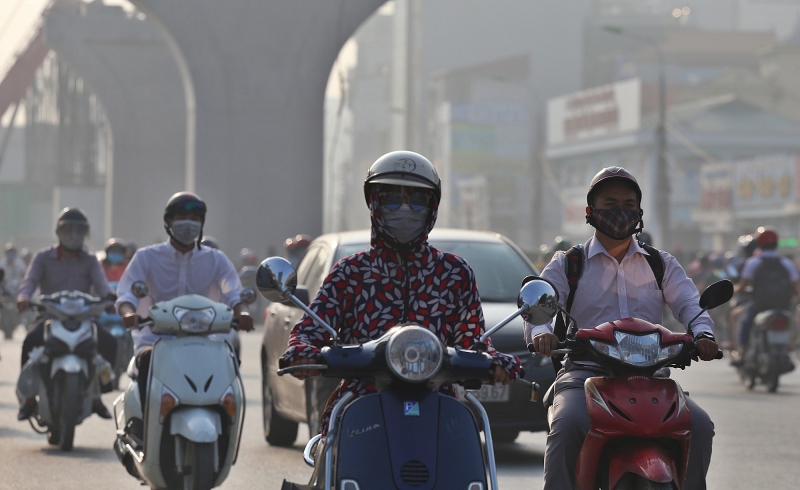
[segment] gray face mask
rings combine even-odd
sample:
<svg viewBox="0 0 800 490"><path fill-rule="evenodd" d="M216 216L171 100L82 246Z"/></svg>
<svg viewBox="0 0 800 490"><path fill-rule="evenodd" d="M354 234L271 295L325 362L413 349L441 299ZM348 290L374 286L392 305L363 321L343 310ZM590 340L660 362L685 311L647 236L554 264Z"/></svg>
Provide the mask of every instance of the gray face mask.
<svg viewBox="0 0 800 490"><path fill-rule="evenodd" d="M419 237L425 231L430 213L430 208L425 208L420 211L413 211L408 204L403 204L396 210L392 211L382 206L380 208L387 231L400 243L406 244L411 242Z"/></svg>
<svg viewBox="0 0 800 490"><path fill-rule="evenodd" d="M74 232L68 233L62 233L58 234L59 242L62 248L70 252L76 252L82 250L86 236L86 233Z"/></svg>
<svg viewBox="0 0 800 490"><path fill-rule="evenodd" d="M172 236L177 242L185 246L193 245L199 237L202 226L202 223L194 220L177 220L172 222L171 230Z"/></svg>

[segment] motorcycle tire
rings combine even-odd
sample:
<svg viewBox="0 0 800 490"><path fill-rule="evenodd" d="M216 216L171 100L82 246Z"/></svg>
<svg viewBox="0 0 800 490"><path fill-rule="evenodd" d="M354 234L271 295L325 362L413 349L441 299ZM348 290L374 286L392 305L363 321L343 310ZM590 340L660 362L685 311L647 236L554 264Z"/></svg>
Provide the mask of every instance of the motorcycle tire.
<svg viewBox="0 0 800 490"><path fill-rule="evenodd" d="M655 482L648 480L640 475L628 473L622 477L613 490L674 490L675 488L672 482Z"/></svg>
<svg viewBox="0 0 800 490"><path fill-rule="evenodd" d="M214 443L198 443L190 441L184 439L183 486L183 490L210 490L214 485L215 480L214 469Z"/></svg>
<svg viewBox="0 0 800 490"><path fill-rule="evenodd" d="M55 446L59 444L60 440L60 434L58 430L54 428L50 428L47 433L47 440L48 444Z"/></svg>
<svg viewBox="0 0 800 490"><path fill-rule="evenodd" d="M69 451L73 449L74 434L80 408L82 404L81 395L83 393L82 380L80 373L65 373L63 379L60 413L59 416L59 430L60 434L59 447L62 451Z"/></svg>
<svg viewBox="0 0 800 490"><path fill-rule="evenodd" d="M287 419L279 414L275 409L272 395L268 380L268 374L265 367L262 371L262 415L264 436L267 443L274 446L285 447L291 446L297 438L298 428L298 423Z"/></svg>
<svg viewBox="0 0 800 490"><path fill-rule="evenodd" d="M781 370L780 364L781 360L777 357L771 357L769 364L768 373L765 380L765 383L767 387L767 391L770 393L775 393L778 387Z"/></svg>

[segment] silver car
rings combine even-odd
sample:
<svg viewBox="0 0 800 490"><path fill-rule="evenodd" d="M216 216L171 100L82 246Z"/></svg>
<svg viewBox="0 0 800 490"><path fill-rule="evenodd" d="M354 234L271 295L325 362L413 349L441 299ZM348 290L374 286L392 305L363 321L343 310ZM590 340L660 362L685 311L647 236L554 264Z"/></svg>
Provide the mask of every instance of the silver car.
<svg viewBox="0 0 800 490"><path fill-rule="evenodd" d="M273 302L265 311L265 329L261 352L264 434L268 444L282 446L291 445L295 441L299 422L308 423L312 433L316 433L328 397L340 380L318 376L301 381L291 376L276 376L279 359L286 349L291 331L303 314L298 307ZM428 242L436 248L459 255L467 261L475 273L487 329L517 310L516 299L523 277L539 273L513 242L499 234L464 230L437 229L431 232ZM547 431L546 412L541 403L530 402L530 388L521 383L512 383L507 386L485 386L476 394L488 412L494 442L511 442L523 431ZM297 268L298 287L296 295L307 304L313 299L332 266L340 259L370 248L370 232L366 230L322 235L314 240ZM498 351L519 356L525 371L524 379L538 382L543 393L556 377L550 359L530 355L523 341L523 320L517 319L492 335L492 343Z"/></svg>

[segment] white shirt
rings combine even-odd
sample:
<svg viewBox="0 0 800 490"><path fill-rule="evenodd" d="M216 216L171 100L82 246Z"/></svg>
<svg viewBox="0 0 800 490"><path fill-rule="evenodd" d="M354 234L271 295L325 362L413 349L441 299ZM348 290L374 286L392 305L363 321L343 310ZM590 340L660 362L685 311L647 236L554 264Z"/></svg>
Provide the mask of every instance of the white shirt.
<svg viewBox="0 0 800 490"><path fill-rule="evenodd" d="M220 251L209 247L195 248L185 253L181 253L168 242L149 246L138 250L120 279L117 291L119 295L116 305L118 309L121 303L132 303L140 316L148 316L149 301L142 301L131 293L131 287L135 281L143 281L148 287L149 299L154 303L169 300L187 294L199 294L212 300L226 304L232 308L240 302L241 284L238 274L230 260ZM135 351L139 352L142 347L153 344L158 337L146 327L132 333Z"/></svg>
<svg viewBox="0 0 800 490"><path fill-rule="evenodd" d="M741 278L752 281L756 270L761 263L763 258L781 258L781 264L786 268L789 273L791 282L796 283L800 278L794 263L787 257L781 257L776 250L763 250L759 256L750 257L745 263L743 268Z"/></svg>
<svg viewBox="0 0 800 490"><path fill-rule="evenodd" d="M668 304L675 319L685 326L701 309L699 305L699 294L694 284L674 257L665 251L660 251L665 270L662 285L663 290L659 290L653 272L646 259L647 252L639 246L636 240L632 240L628 251L621 262L612 257L601 243L593 236L584 245L582 274L578 283L570 313L576 320L579 328L592 328L605 322L630 317L640 318L655 324L661 324L663 320L663 304ZM556 254L540 275L551 282L558 292L559 304L565 308L569 290L565 269L566 254L562 252ZM695 336L703 332L713 333L713 323L708 313L703 313L692 327ZM552 324L534 326L525 322L525 339L529 344L534 335L553 331Z"/></svg>
<svg viewBox="0 0 800 490"><path fill-rule="evenodd" d="M26 273L26 265L20 258L16 258L13 262L9 263L6 259L0 259L0 269L5 270L5 276L2 284L9 294L16 296L20 285Z"/></svg>

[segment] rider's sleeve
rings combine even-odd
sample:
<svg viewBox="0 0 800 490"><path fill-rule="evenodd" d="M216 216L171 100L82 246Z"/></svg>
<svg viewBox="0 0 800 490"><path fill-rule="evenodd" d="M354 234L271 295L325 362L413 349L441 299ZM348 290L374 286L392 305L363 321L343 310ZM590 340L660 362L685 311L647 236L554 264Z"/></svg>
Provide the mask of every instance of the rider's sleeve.
<svg viewBox="0 0 800 490"><path fill-rule="evenodd" d="M45 258L44 252L39 252L34 257L29 268L27 273L24 278L18 294L18 299L30 300L32 295L38 286L41 280L44 271L43 262Z"/></svg>
<svg viewBox="0 0 800 490"><path fill-rule="evenodd" d="M695 285L675 258L668 253L662 251L661 255L665 265L665 272L662 284L662 289L664 300L669 307L675 319L686 327L690 320L701 311L699 304L699 293ZM692 327L693 332L695 336L701 333L708 333L713 334L713 322L707 312L700 316Z"/></svg>
<svg viewBox="0 0 800 490"><path fill-rule="evenodd" d="M336 328L342 315L345 301L345 292L347 288L347 260L342 260L333 267L330 273L323 282L316 296L308 307L328 324ZM306 314L301 319L294 327L291 333L287 349L279 361L281 366L299 359L320 359L320 349L331 341L327 331Z"/></svg>
<svg viewBox="0 0 800 490"><path fill-rule="evenodd" d="M102 269L100 262L95 258L91 264L90 276L95 293L102 299L106 299L111 292L107 279Z"/></svg>
<svg viewBox="0 0 800 490"><path fill-rule="evenodd" d="M121 303L130 303L137 309L141 300L132 294L131 287L135 281L140 281L146 282L146 255L141 251L137 251L123 273L118 283L117 292L118 298L115 304L118 312Z"/></svg>
<svg viewBox="0 0 800 490"><path fill-rule="evenodd" d="M221 302L232 308L241 302L240 296L243 289L239 275L230 259L223 252L215 251L218 261L217 267L218 273Z"/></svg>
<svg viewBox="0 0 800 490"><path fill-rule="evenodd" d="M549 281L555 288L558 294L559 303L564 309L566 306L566 299L569 293L569 286L565 271L565 266L564 261L566 256L564 252L555 253L552 259L539 275ZM553 333L553 327L552 322L541 325L534 325L524 321L524 336L526 343L531 343L534 336L543 333Z"/></svg>
<svg viewBox="0 0 800 490"><path fill-rule="evenodd" d="M458 303L454 314L447 319L447 325L452 325L451 332L450 345L461 347L467 349L472 349L484 332L485 323L478 291L473 271L462 259L454 257L463 268L461 283L457 289ZM493 358L493 362L499 365L510 374L511 379L519 379L521 365L518 357L502 353L494 349L489 338L487 341L487 353Z"/></svg>

